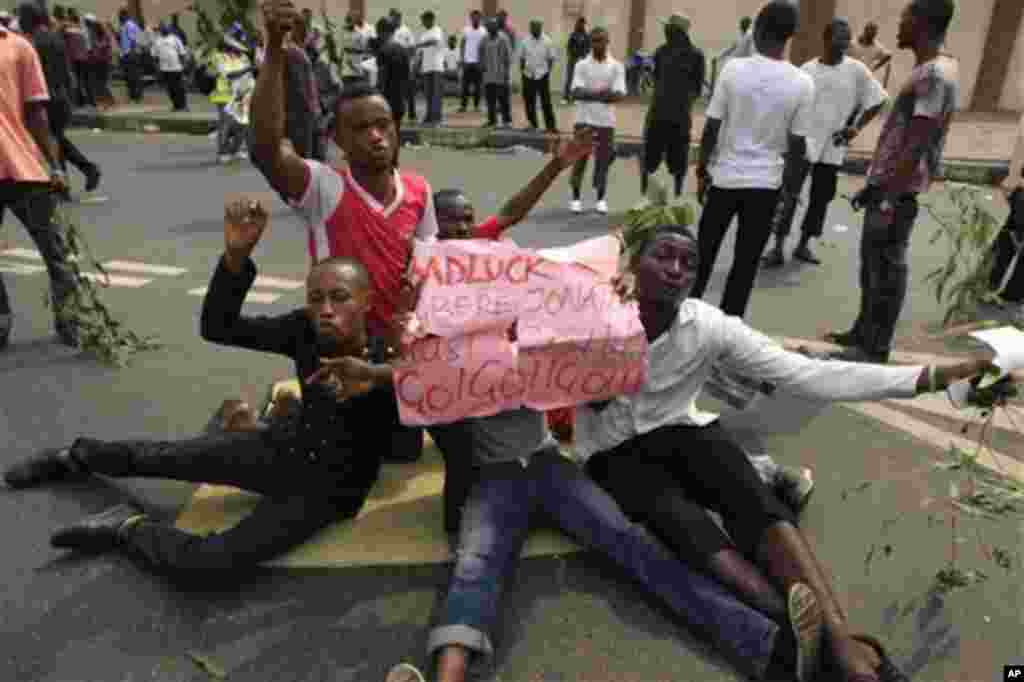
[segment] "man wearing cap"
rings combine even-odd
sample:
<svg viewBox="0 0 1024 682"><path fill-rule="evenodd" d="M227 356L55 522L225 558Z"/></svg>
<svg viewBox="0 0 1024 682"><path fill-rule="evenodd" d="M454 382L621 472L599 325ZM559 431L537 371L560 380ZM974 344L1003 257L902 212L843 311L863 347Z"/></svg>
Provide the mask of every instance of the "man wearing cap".
<svg viewBox="0 0 1024 682"><path fill-rule="evenodd" d="M691 22L684 14L671 14L665 25L666 43L657 49L654 56L655 75L655 89L653 102L648 110L644 134L645 139L640 191L646 195L649 174L656 172L664 159L673 178L676 198L682 194L688 164L692 122L691 115L692 104L702 91L706 65L704 53L693 45L689 33Z"/></svg>
<svg viewBox="0 0 1024 682"><path fill-rule="evenodd" d="M39 55L27 38L16 34L0 23L0 130L5 131L0 137L0 213L9 208L22 223L35 243L47 268L58 337L65 345L78 346L78 331L74 322L62 314L62 305L75 293L76 284L68 264L64 241L54 220L55 201L52 190L64 188L64 175L58 164L58 149L51 136L47 112L47 103L50 97ZM0 278L0 351L7 346L12 324L11 311L5 287ZM34 3L25 12L19 11L19 22L29 31L39 22L47 19Z"/></svg>

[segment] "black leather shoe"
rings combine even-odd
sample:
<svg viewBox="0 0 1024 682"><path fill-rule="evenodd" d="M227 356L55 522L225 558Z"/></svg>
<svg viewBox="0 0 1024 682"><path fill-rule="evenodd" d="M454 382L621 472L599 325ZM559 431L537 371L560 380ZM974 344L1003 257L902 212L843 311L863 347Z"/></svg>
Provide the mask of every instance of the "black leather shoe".
<svg viewBox="0 0 1024 682"><path fill-rule="evenodd" d="M77 348L80 346L80 339L79 330L77 324L68 320L62 319L58 319L55 324L57 336L60 343L66 346Z"/></svg>
<svg viewBox="0 0 1024 682"><path fill-rule="evenodd" d="M23 489L49 483L82 480L88 477L88 472L71 458L69 448L44 450L14 465L5 472L4 479L8 486L15 489Z"/></svg>
<svg viewBox="0 0 1024 682"><path fill-rule="evenodd" d="M806 246L796 249L792 254L795 259L814 265L821 265L821 260Z"/></svg>
<svg viewBox="0 0 1024 682"><path fill-rule="evenodd" d="M73 550L82 552L95 553L113 550L123 543L122 529L129 520L143 515L141 510L131 505L121 504L99 513L85 518L76 523L56 531L51 537L51 545L56 548Z"/></svg>
<svg viewBox="0 0 1024 682"><path fill-rule="evenodd" d="M102 174L98 167L93 166L86 174L86 183L84 188L86 192L91 192L98 188Z"/></svg>
<svg viewBox="0 0 1024 682"><path fill-rule="evenodd" d="M783 251L778 248L774 248L770 253L762 257L762 265L767 268L775 268L782 267L785 263L785 257Z"/></svg>

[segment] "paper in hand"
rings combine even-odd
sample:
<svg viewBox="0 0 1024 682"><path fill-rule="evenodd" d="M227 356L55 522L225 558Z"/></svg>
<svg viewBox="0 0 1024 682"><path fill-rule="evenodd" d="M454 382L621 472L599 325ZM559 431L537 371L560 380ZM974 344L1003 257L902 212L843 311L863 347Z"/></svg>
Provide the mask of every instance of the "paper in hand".
<svg viewBox="0 0 1024 682"><path fill-rule="evenodd" d="M1003 377L1009 372L1024 367L1024 332L1012 326L1006 326L993 329L979 330L969 334L989 346L995 354L993 364L1001 370L999 375L990 375L983 377L978 388L984 388L991 385Z"/></svg>

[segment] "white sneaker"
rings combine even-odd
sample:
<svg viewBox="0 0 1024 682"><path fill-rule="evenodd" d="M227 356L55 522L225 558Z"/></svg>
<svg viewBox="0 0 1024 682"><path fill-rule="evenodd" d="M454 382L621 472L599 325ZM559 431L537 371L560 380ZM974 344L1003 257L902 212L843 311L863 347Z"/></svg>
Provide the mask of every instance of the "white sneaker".
<svg viewBox="0 0 1024 682"><path fill-rule="evenodd" d="M244 150L241 150L235 154L234 158L240 161L245 161L249 160L249 156L248 152Z"/></svg>
<svg viewBox="0 0 1024 682"><path fill-rule="evenodd" d="M577 214L582 213L583 209L581 200L572 200L570 203L570 209L572 212Z"/></svg>
<svg viewBox="0 0 1024 682"><path fill-rule="evenodd" d="M230 155L226 154L218 155L218 162L221 164L229 164L234 158Z"/></svg>
<svg viewBox="0 0 1024 682"><path fill-rule="evenodd" d="M598 213L603 214L607 214L609 210L607 202L604 200L598 200L595 205L595 209Z"/></svg>

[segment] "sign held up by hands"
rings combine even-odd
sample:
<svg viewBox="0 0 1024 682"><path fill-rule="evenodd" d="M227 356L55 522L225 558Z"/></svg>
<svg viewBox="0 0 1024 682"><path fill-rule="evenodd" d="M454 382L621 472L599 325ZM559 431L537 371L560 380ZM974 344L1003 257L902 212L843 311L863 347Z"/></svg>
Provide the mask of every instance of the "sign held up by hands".
<svg viewBox="0 0 1024 682"><path fill-rule="evenodd" d="M416 244L410 269L414 281L423 285L415 314L425 335L414 342L396 368L395 381L402 423L421 426L495 414L525 405L543 411L637 392L646 376L647 341L634 304L622 303L609 280L618 257L618 241L613 237L604 237L548 252L524 249L505 242L456 240Z"/></svg>

